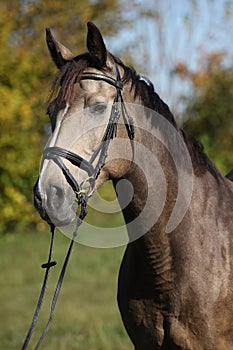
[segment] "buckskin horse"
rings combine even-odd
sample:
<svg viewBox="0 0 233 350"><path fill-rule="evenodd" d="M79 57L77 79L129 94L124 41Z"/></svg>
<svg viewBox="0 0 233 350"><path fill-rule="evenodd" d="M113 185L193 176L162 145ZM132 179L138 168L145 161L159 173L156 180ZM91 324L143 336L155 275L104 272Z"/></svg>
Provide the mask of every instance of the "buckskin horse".
<svg viewBox="0 0 233 350"><path fill-rule="evenodd" d="M88 195L110 178L116 188L121 179L127 180L125 187L118 197L128 231L129 240L120 269L118 285L118 303L124 325L136 350L174 349L191 350L233 350L233 191L232 174L227 177L222 176L205 154L200 144L177 127L175 120L167 105L159 97L150 81L142 77L109 52L97 27L89 21L87 39L87 52L77 56L57 41L47 28L47 42L51 57L59 70L54 86L55 96L48 108L52 129L52 135L45 149L39 177L34 189L35 204L42 218L60 227L72 221L76 216L77 204L75 200L74 185L80 187ZM190 187L191 196L184 214L179 217L179 209L173 217L177 224L167 227L177 204L179 193L185 202L185 182L180 186L180 173L192 179ZM166 131L171 127L182 140L190 157L193 172L187 169L183 154L179 153L175 162L172 155L172 149L180 150L175 145L176 139ZM162 170L167 192L162 207L159 202L164 193L160 174L153 165L153 155ZM133 195L125 206L124 199L128 194L128 181L133 187ZM139 144L150 151L151 157L140 153ZM87 123L95 125L88 134L82 135ZM143 113L134 112L132 105L142 106ZM170 146L151 134L162 135ZM150 203L145 214L141 215L149 197ZM151 218L156 218L152 224L146 225ZM135 227L129 224L138 218ZM152 182L148 185L146 171ZM182 170L179 174L176 162ZM165 129L160 126L164 120Z"/></svg>

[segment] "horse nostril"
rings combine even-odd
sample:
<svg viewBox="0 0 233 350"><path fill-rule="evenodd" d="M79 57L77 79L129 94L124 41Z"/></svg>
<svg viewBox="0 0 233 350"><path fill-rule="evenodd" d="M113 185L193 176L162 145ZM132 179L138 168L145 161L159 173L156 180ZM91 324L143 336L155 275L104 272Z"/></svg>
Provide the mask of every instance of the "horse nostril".
<svg viewBox="0 0 233 350"><path fill-rule="evenodd" d="M64 203L65 195L64 197L64 192L62 188L55 186L51 186L50 190L48 194L48 198L50 206L56 209L57 207L57 209Z"/></svg>

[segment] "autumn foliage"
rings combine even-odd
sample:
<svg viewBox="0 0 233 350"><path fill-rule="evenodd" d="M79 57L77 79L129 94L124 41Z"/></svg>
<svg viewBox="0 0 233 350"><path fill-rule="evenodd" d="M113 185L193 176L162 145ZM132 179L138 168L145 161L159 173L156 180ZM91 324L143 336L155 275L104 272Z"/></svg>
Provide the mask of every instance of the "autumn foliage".
<svg viewBox="0 0 233 350"><path fill-rule="evenodd" d="M1 153L0 172L0 233L15 229L19 225L24 227L41 225L41 221L33 206L32 188L37 178L41 154L47 136L46 132L48 124L48 120L46 116L47 100L50 90L50 86L56 70L49 57L44 38L46 27L50 27L57 38L75 52L79 53L85 50L86 28L86 21L92 21L101 26L101 32L105 35L109 34L114 35L119 28L119 10L120 2L116 0L76 0L62 0L50 1L40 0L24 1L14 0L10 1L0 0L0 93L1 99L0 122L0 149ZM233 167L233 68L224 66L224 54L218 52L204 57L198 69L194 72L190 71L188 66L181 62L176 65L175 72L183 79L189 82L191 87L190 94L183 99L185 127L193 134L204 143L206 150L209 155L225 173ZM138 55L135 55L137 63L139 64Z"/></svg>
<svg viewBox="0 0 233 350"><path fill-rule="evenodd" d="M110 0L98 1L66 1L58 0L51 2L42 0L36 1L8 1L0 0L0 28L1 32L0 39L0 93L1 99L0 122L0 148L1 152L0 173L0 232L12 230L19 225L23 227L30 225L34 226L42 222L33 207L32 187L37 178L41 154L46 137L45 132L45 126L48 121L46 114L46 100L50 90L51 78L56 74L56 70L50 59L45 42L45 27L51 27L59 39L64 42L77 53L85 50L86 21L93 20L97 23L103 20L102 29L106 34L116 29L112 22L112 17L117 10L115 1Z"/></svg>
<svg viewBox="0 0 233 350"><path fill-rule="evenodd" d="M176 72L182 79L186 79L191 85L191 94L184 98L184 114L183 116L185 129L192 134L202 142L209 157L213 160L224 174L233 168L233 66L226 65L224 62L225 54L222 52L214 52L203 57L200 61L199 69L194 72L190 71L186 65L181 62L176 65Z"/></svg>

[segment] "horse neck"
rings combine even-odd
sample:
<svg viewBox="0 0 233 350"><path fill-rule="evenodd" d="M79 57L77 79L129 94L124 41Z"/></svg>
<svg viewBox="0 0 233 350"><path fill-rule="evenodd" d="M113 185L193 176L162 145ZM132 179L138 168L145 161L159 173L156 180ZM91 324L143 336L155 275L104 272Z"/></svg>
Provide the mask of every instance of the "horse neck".
<svg viewBox="0 0 233 350"><path fill-rule="evenodd" d="M154 233L159 229L160 236L165 235L165 227L171 212L173 204L177 194L177 180L175 167L170 155L165 146L159 139L158 135L158 131L151 118L144 116L144 123L139 127L135 126L135 158L129 170L124 177L125 181L122 190L122 199L119 194L119 202L123 209L123 213L125 220L128 225L128 231L130 239L132 235L135 236L135 232L134 225L130 225L129 223L136 220L138 235L148 227L147 233L145 237L151 241L155 241L159 235ZM142 119L141 113L139 113L140 123ZM130 203L125 207L125 202ZM135 120L135 124L138 125L137 120ZM132 186L133 188L133 197L132 194Z"/></svg>
<svg viewBox="0 0 233 350"><path fill-rule="evenodd" d="M171 263L171 254L169 238L166 232L166 226L172 210L172 205L176 196L176 186L174 186L175 176L171 174L174 173L173 165L167 153L162 145L157 141L152 143L147 133L141 131L140 138L140 143L135 146L135 161L137 164L133 164L126 175L125 173L122 191L123 195L119 200L127 227L128 235L130 243L128 247L128 251L133 260L139 275L143 274L144 267L147 266L150 278L156 291L165 293L165 303L169 304L166 298L166 293L173 288L173 277ZM139 146L150 147L150 151L147 156L138 150ZM159 171L159 163L162 165L165 176L167 191L164 188L164 179ZM158 160L158 168L152 166L151 158L153 154ZM132 195L132 188L130 184L133 186L133 198ZM126 199L128 194L128 202Z"/></svg>

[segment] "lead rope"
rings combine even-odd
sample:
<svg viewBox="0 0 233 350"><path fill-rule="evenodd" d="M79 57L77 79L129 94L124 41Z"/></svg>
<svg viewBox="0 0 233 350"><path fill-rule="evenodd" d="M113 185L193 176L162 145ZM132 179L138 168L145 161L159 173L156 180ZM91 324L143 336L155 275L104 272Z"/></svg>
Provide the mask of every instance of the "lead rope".
<svg viewBox="0 0 233 350"><path fill-rule="evenodd" d="M78 204L80 204L81 208L79 216L77 220L76 227L73 233L72 239L63 264L61 272L59 276L54 295L52 300L50 313L49 318L40 338L39 339L35 347L35 350L38 350L49 329L54 317L55 308L60 292L65 274L71 254L73 246L74 241L77 236L79 228L83 220L87 214L86 205L87 207L87 200L85 195L79 195L78 200ZM27 347L31 338L33 332L36 326L43 301L45 293L48 280L48 274L51 267L56 265L56 261L51 261L53 247L55 226L51 224L51 240L49 252L48 263L42 264L42 268L46 268L44 279L41 290L37 305L29 330L27 334L23 345L21 350L25 350Z"/></svg>

